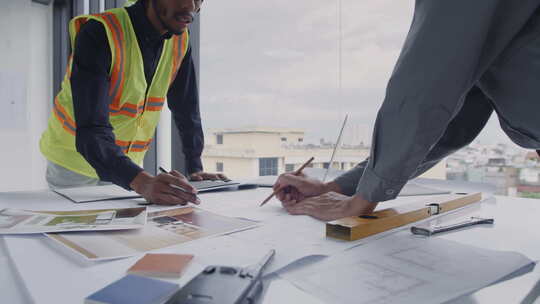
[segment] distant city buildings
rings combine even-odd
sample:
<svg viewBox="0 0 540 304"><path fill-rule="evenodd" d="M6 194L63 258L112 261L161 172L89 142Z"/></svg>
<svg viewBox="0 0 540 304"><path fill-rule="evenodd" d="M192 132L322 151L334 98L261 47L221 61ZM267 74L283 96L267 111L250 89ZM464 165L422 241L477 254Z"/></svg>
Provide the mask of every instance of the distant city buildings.
<svg viewBox="0 0 540 304"><path fill-rule="evenodd" d="M328 168L334 144L321 139L317 144L305 143L305 131L296 129L261 127L209 130L205 132L206 145L202 159L205 169L209 171L222 172L235 179L249 179L264 176L276 176L285 172L293 172L312 156L315 158L310 167L317 168ZM511 145L503 144L485 145L474 143L451 155L421 177L487 183L497 186L496 194L515 196L540 198L540 159L535 151L526 151ZM332 170L349 170L368 157L370 148L359 143L358 145L342 145L338 151L331 166Z"/></svg>
<svg viewBox="0 0 540 304"><path fill-rule="evenodd" d="M210 130L205 131L205 148L202 159L205 170L225 173L230 177L236 179L256 178L262 176L277 175L287 172L292 172L313 156L314 160L310 167L317 168L328 168L334 144L321 139L318 144L309 144L304 142L305 134L303 130L280 128L251 127L250 128ZM358 145L342 145L338 150L330 168L340 170L349 170L368 157L370 148L360 144ZM423 175L423 177L446 179L446 164L442 162Z"/></svg>
<svg viewBox="0 0 540 304"><path fill-rule="evenodd" d="M540 163L538 155L535 151L527 151L508 144L483 145L474 143L469 146L458 151L447 158L447 179L454 180L488 183L497 186L496 194L501 195L528 197L540 198Z"/></svg>

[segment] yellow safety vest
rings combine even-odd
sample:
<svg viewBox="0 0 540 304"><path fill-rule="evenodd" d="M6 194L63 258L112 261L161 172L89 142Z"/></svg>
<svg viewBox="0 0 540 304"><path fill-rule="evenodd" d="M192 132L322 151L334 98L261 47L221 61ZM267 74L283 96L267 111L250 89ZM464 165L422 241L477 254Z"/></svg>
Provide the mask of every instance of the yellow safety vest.
<svg viewBox="0 0 540 304"><path fill-rule="evenodd" d="M189 35L186 29L182 35L176 35L164 42L163 49L158 65L148 90L145 78L143 60L134 30L129 16L125 8L115 8L99 14L79 16L70 21L69 27L72 50L74 50L74 44L76 36L84 23L91 19L101 22L105 27L112 56L110 75L110 90L109 119L112 126L117 145L122 148L124 153L137 164L141 165L145 154L152 140L170 84L174 79L188 48ZM76 130L70 81L73 54L69 59L67 71L63 81L61 90L55 99L52 113L48 121L48 127L42 135L40 142L40 150L48 160L77 173L91 177L97 177L96 172L86 160L76 151L75 140Z"/></svg>

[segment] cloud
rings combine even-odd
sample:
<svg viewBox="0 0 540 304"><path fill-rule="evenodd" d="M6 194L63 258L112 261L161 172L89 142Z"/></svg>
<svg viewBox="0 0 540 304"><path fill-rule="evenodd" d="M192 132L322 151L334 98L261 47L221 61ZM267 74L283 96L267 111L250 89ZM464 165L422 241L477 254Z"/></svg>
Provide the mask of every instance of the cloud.
<svg viewBox="0 0 540 304"><path fill-rule="evenodd" d="M341 13L341 73L339 67L339 37L338 1L321 0L228 0L206 2L201 17L201 109L205 126L215 128L231 128L253 125L302 128L309 132L312 138L333 138L345 114L351 114L349 126L364 130L351 132L357 134L356 140L369 141L377 111L384 98L386 85L398 56L411 22L414 1L376 0L342 0ZM338 91L340 74L342 91Z"/></svg>

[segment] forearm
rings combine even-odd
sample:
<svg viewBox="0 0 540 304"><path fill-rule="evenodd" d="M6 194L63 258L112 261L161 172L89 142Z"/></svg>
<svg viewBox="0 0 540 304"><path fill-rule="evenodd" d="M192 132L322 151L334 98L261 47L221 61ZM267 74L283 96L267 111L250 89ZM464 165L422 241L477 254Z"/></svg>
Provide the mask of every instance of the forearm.
<svg viewBox="0 0 540 304"><path fill-rule="evenodd" d="M95 170L101 181L108 181L127 189L131 189L130 184L139 173L144 170L127 157L114 142L114 136L109 128L88 127L78 127L76 135L76 149Z"/></svg>
<svg viewBox="0 0 540 304"><path fill-rule="evenodd" d="M331 181L324 184L324 189L323 193L334 192L342 194L344 194L342 187L337 183L335 181Z"/></svg>

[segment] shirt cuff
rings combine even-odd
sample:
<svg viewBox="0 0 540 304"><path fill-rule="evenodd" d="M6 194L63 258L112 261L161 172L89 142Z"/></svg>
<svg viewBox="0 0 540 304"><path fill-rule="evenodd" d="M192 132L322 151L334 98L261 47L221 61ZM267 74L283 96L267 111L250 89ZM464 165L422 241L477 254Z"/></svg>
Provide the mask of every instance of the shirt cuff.
<svg viewBox="0 0 540 304"><path fill-rule="evenodd" d="M126 161L126 162L118 172L122 172L118 177L117 181L114 183L120 186L127 190L133 190L130 186L131 183L135 178L143 169L131 161Z"/></svg>
<svg viewBox="0 0 540 304"><path fill-rule="evenodd" d="M360 195L364 199L370 202L375 203L395 199L407 181L402 182L396 181L392 181L386 180L378 176L373 170L369 168L365 168L365 169L356 189L356 194Z"/></svg>
<svg viewBox="0 0 540 304"><path fill-rule="evenodd" d="M342 194L349 196L355 195L359 181L362 176L368 161L363 161L365 162L360 163L355 167L334 179L333 182L337 184L341 190Z"/></svg>

